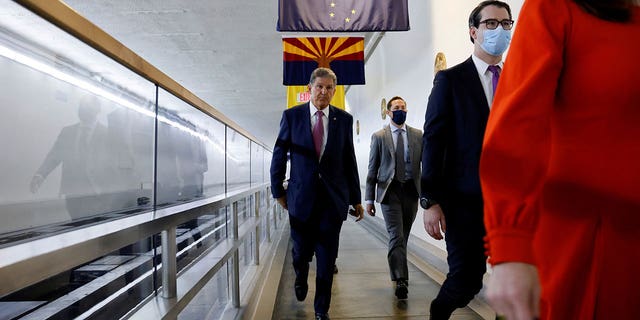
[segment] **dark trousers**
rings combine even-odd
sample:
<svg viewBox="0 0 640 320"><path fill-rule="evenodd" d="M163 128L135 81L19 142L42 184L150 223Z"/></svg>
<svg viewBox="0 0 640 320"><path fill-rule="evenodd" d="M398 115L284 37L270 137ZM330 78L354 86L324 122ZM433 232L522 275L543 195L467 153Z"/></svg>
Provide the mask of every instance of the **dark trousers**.
<svg viewBox="0 0 640 320"><path fill-rule="evenodd" d="M418 196L413 179L403 183L393 180L389 186L384 198L381 202L381 207L389 237L388 250L388 259L391 281L404 280L408 280L407 251L407 245L412 225L416 217L418 202Z"/></svg>
<svg viewBox="0 0 640 320"><path fill-rule="evenodd" d="M314 300L314 308L316 313L328 313L331 300L331 291L333 279L333 271L339 245L339 235L343 221L336 212L331 212L331 206L327 206L327 197L318 197L316 203L313 207L311 217L304 222L290 215L291 237L293 244L292 252L294 269L296 274L296 281L307 281L309 265L314 253L316 257L316 290Z"/></svg>
<svg viewBox="0 0 640 320"><path fill-rule="evenodd" d="M441 205L445 216L447 228L445 235L446 246L448 255L447 260L449 267L449 272L436 298L431 305L431 320L447 319L455 309L465 307L481 289L483 276L486 271L486 259L483 239L486 233L483 221L483 203L481 197L467 196L457 196L451 198Z"/></svg>

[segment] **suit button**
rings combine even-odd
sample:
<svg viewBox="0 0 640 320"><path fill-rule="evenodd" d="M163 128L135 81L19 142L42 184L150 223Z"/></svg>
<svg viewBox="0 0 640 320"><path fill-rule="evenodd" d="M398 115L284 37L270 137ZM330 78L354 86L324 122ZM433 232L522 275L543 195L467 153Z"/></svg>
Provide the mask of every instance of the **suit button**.
<svg viewBox="0 0 640 320"><path fill-rule="evenodd" d="M321 179L322 179L322 178L321 174L318 174L318 178Z"/></svg>

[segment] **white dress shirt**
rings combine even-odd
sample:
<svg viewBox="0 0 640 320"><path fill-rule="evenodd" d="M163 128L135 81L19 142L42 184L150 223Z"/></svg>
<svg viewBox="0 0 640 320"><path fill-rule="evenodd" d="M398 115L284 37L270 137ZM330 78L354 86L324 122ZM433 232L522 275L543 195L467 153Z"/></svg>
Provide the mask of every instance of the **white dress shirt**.
<svg viewBox="0 0 640 320"><path fill-rule="evenodd" d="M494 94L492 81L493 73L488 70L489 64L488 64L479 58L472 54L472 59L479 75L489 107L490 109L492 104ZM496 65L503 69L503 61L501 61Z"/></svg>

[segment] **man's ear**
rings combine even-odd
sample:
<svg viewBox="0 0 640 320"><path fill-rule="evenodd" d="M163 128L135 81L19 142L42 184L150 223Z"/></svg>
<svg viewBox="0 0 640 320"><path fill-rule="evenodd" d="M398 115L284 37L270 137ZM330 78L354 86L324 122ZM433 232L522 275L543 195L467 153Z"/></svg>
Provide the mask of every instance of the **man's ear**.
<svg viewBox="0 0 640 320"><path fill-rule="evenodd" d="M474 27L470 27L469 29L469 33L470 37L473 39L474 43L476 39L477 41L477 35L478 29Z"/></svg>

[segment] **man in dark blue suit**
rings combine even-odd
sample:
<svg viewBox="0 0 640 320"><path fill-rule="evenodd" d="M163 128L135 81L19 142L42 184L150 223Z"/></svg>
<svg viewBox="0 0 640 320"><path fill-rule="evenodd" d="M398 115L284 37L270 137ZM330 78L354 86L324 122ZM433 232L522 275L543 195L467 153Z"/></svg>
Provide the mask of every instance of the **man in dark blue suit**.
<svg viewBox="0 0 640 320"><path fill-rule="evenodd" d="M336 90L337 78L331 69L319 68L312 73L308 87L311 94L311 101L284 111L277 140L274 148L271 166L271 181L272 195L282 207L288 210L291 229L293 265L296 273L295 288L296 297L300 301L305 300L308 288L307 281L310 261L315 253L317 263L314 307L317 319L328 319L334 266L337 255L341 226L347 215L349 205L354 205L357 221L363 218L364 212L362 205L359 178L353 143L353 119L351 115L329 104ZM285 191L284 184L288 159L290 163L288 186Z"/></svg>
<svg viewBox="0 0 640 320"><path fill-rule="evenodd" d="M474 47L473 55L463 63L437 73L426 110L423 139L421 190L420 204L423 209L424 226L427 233L436 240L444 239L441 231L445 232L449 271L438 295L431 303L430 320L448 319L455 309L466 306L481 289L483 285L482 279L486 269L486 259L483 240L485 233L483 218L483 204L479 176L479 162L483 139L491 103L502 65L502 55L510 41L513 23L510 7L502 1L483 1L471 13L469 19L469 34Z"/></svg>

